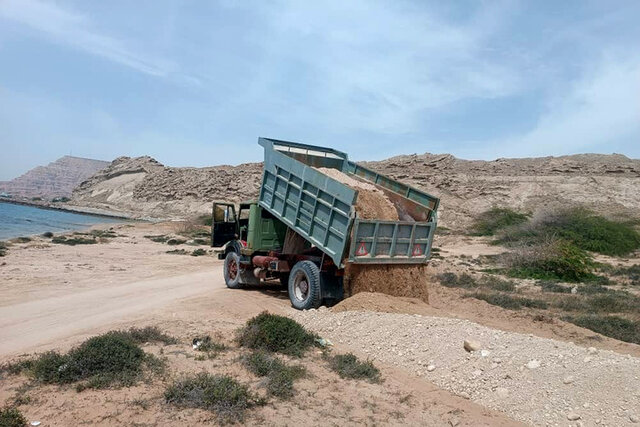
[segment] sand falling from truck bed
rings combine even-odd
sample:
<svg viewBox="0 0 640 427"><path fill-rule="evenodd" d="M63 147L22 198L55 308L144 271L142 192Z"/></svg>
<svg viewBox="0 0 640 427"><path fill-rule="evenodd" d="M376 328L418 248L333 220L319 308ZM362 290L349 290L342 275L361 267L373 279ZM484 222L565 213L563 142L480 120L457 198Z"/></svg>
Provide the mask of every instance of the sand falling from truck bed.
<svg viewBox="0 0 640 427"><path fill-rule="evenodd" d="M346 263L345 270L345 296L350 296L362 292L378 292L394 296L418 298L428 303L427 273L425 265L369 265ZM328 168L317 168L320 172L358 191L355 207L358 218L394 221L399 221L398 211L395 206L387 197L384 192L373 184L352 177L336 169Z"/></svg>

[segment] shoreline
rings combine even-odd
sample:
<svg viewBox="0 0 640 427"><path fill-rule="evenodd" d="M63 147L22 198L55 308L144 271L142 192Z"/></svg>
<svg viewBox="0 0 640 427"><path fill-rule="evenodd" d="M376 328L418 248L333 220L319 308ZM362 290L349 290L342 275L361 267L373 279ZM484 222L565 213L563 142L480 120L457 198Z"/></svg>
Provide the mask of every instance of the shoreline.
<svg viewBox="0 0 640 427"><path fill-rule="evenodd" d="M100 213L82 209L78 207L73 207L71 206L65 207L54 205L47 203L39 203L22 200L0 198L0 203L28 206L43 209L53 210L66 212L85 215L99 217L114 219L118 219L130 221L145 221L143 220L133 218L124 214L120 214L107 212L102 212Z"/></svg>

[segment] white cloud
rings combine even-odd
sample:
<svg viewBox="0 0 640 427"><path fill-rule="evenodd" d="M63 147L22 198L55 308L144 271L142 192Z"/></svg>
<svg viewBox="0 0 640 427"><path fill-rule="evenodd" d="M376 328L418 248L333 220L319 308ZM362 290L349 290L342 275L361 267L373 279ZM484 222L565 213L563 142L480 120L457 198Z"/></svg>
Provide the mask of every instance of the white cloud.
<svg viewBox="0 0 640 427"><path fill-rule="evenodd" d="M69 46L93 55L107 59L145 74L160 77L170 77L174 75L179 79L193 83L196 77L180 75L177 65L164 59L150 56L134 51L127 47L130 43L112 36L98 32L89 18L72 10L63 8L52 2L45 2L38 0L3 0L0 4L0 17L9 20L25 25L38 32L48 40L59 44Z"/></svg>

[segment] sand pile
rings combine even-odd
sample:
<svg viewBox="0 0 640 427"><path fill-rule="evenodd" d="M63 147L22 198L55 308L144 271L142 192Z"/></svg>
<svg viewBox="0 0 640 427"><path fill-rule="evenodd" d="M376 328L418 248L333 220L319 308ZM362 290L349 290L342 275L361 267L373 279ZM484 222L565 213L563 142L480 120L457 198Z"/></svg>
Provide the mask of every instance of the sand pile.
<svg viewBox="0 0 640 427"><path fill-rule="evenodd" d="M428 303L428 274L426 269L427 265L387 265L383 264L371 265L357 264L347 263L345 267L345 275L344 286L345 296L351 296L363 292L377 292L389 295L401 297L417 298Z"/></svg>
<svg viewBox="0 0 640 427"><path fill-rule="evenodd" d="M353 311L371 311L393 313L422 314L432 314L433 308L420 299L407 297L396 297L387 295L380 293L362 292L342 301L330 310L334 312Z"/></svg>
<svg viewBox="0 0 640 427"><path fill-rule="evenodd" d="M359 218L364 219L375 219L397 221L399 218L397 210L393 203L387 198L383 191L372 184L358 180L336 169L330 168L316 168L322 173L358 191L355 208Z"/></svg>

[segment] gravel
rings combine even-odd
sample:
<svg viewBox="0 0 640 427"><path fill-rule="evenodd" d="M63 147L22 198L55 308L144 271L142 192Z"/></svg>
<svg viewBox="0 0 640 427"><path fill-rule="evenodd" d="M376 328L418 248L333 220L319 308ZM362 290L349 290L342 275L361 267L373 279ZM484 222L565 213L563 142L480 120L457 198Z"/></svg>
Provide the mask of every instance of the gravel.
<svg viewBox="0 0 640 427"><path fill-rule="evenodd" d="M402 368L462 397L470 399L482 405L504 412L514 419L535 425L589 425L612 426L633 425L640 416L640 359L606 350L587 349L571 343L492 329L466 320L415 315L369 312L348 312L333 313L325 309L294 312L293 317L310 329L371 359ZM483 351L467 352L464 347L465 340L481 343Z"/></svg>

